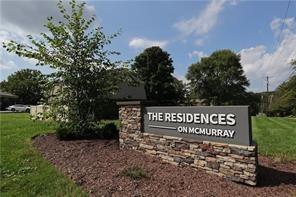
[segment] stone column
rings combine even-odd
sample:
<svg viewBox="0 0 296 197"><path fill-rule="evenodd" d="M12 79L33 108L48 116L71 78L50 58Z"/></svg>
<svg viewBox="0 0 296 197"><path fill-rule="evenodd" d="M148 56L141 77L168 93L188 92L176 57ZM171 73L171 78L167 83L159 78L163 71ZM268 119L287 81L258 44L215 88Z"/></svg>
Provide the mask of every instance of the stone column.
<svg viewBox="0 0 296 197"><path fill-rule="evenodd" d="M124 101L120 102L117 102L117 105L119 105L119 113L120 127L119 138L120 148L125 148L135 149L139 146L137 142L140 137L143 130L142 109L143 111L142 102L140 101Z"/></svg>

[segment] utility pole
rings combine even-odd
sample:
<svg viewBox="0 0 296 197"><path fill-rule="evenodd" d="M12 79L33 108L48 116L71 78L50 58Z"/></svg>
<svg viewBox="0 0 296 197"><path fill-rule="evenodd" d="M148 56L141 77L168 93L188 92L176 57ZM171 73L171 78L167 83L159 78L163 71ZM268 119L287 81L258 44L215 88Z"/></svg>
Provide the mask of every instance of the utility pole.
<svg viewBox="0 0 296 197"><path fill-rule="evenodd" d="M270 76L267 75L266 78L266 93L265 106L264 108L267 113L269 111L272 99L272 95L269 94L269 89L270 81L269 83Z"/></svg>
<svg viewBox="0 0 296 197"><path fill-rule="evenodd" d="M262 113L266 113L268 108L268 103L269 97L268 99L269 95L269 77L267 74L266 79L266 93L263 93L261 96L261 111Z"/></svg>
<svg viewBox="0 0 296 197"><path fill-rule="evenodd" d="M268 94L269 91L269 76L266 76L266 88Z"/></svg>

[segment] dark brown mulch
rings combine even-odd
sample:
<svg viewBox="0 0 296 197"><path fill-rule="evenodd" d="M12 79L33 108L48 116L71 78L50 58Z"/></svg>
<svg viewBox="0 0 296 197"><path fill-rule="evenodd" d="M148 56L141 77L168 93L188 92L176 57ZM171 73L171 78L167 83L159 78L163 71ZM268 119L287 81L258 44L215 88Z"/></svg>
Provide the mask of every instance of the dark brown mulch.
<svg viewBox="0 0 296 197"><path fill-rule="evenodd" d="M95 140L59 141L53 133L48 135L36 137L33 141L34 146L40 151L42 155L59 169L87 191L93 196L249 196L296 196L296 163L291 163L283 164L273 163L272 160L266 157L259 157L260 169L259 184L257 187L253 187L232 182L216 176L205 173L203 170L195 170L188 167L179 167L161 162L161 160L132 150L119 150L117 141ZM118 176L123 170L132 166L142 166L147 172L149 177L138 180L133 180L128 177Z"/></svg>

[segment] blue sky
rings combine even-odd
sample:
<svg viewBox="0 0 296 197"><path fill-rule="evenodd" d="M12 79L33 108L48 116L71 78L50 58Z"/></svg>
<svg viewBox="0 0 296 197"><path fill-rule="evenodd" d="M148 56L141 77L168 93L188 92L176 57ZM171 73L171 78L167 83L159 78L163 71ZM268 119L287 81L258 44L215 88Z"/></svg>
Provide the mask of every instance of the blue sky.
<svg viewBox="0 0 296 197"><path fill-rule="evenodd" d="M147 47L155 45L160 46L170 54L174 62L175 76L185 81L185 76L189 65L198 61L201 57L210 55L215 50L228 48L241 55L241 62L251 84L249 89L256 92L265 90L265 76L270 75L271 90L288 78L291 73L289 62L296 57L296 1L291 1L285 20L284 17L289 1L213 1L108 1L88 1L86 15L96 14L98 23L102 24L107 35L122 28L122 35L112 41L111 48L121 52L120 56L115 59L128 60L133 58ZM24 35L29 33L34 35L43 30L41 27L43 19L47 16L52 15L58 17L55 6L56 1L30 1L2 1L0 36L0 40L14 39L25 42ZM1 48L1 80L6 79L8 75L22 68L37 68L46 73L51 71L47 68L34 67L33 61L20 59L14 55L8 54Z"/></svg>

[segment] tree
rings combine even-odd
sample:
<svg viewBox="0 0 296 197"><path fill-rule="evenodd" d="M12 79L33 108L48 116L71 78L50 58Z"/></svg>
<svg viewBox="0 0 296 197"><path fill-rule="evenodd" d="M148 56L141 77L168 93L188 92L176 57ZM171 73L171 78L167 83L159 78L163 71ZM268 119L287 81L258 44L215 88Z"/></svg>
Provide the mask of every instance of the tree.
<svg viewBox="0 0 296 197"><path fill-rule="evenodd" d="M189 81L190 79L190 88L193 93L200 99L205 99L207 104L220 105L229 105L240 104L240 99L243 94L245 94L246 87L250 84L249 83L245 75L241 64L240 63L240 56L229 50L221 50L214 52L211 56L202 58L201 61L191 65L186 76Z"/></svg>
<svg viewBox="0 0 296 197"><path fill-rule="evenodd" d="M277 87L274 93L271 105L271 110L272 114L284 116L293 114L292 115L296 116L296 72L295 74L296 68L296 60L295 60L291 62L292 68L294 69L294 73L290 76L288 80L287 80Z"/></svg>
<svg viewBox="0 0 296 197"><path fill-rule="evenodd" d="M294 114L292 115L296 115L296 75L292 76L286 81L276 88L273 98L271 106L271 112L275 115L279 115L284 116Z"/></svg>
<svg viewBox="0 0 296 197"><path fill-rule="evenodd" d="M174 78L171 74L175 71L172 65L172 60L167 52L163 51L160 47L155 46L146 49L140 54L136 57L133 66L132 64L132 69L137 73L139 77L145 84L146 93L149 100L153 100L162 103L168 102L170 100L175 99L176 92L174 86Z"/></svg>
<svg viewBox="0 0 296 197"><path fill-rule="evenodd" d="M46 83L46 79L44 75L38 70L26 69L22 69L9 76L8 77L7 81L2 81L0 84L0 89L7 92L17 95L18 97L19 102L26 104L35 105L43 98L44 94L44 87Z"/></svg>
<svg viewBox="0 0 296 197"><path fill-rule="evenodd" d="M96 121L94 112L97 101L105 101L112 91L116 91L116 78L112 71L119 65L110 61L109 56L110 55L119 53L112 51L106 49L106 45L110 44L112 39L118 35L118 32L110 36L106 36L102 31L102 27L94 27L95 15L88 19L84 19L84 12L85 2L77 4L75 0L69 2L71 12L67 12L61 0L57 5L59 10L63 17L63 21L55 22L52 17L48 17L45 27L47 28L49 33L41 33L41 38L34 38L29 35L30 45L19 43L15 41L11 41L4 44L8 51L18 54L20 56L34 59L38 61L37 65L48 65L57 71L50 75L52 87L57 86L54 93L50 99L51 108L60 119L61 121L66 120L70 124L74 125L76 130L80 132L87 131L93 124Z"/></svg>
<svg viewBox="0 0 296 197"><path fill-rule="evenodd" d="M296 59L294 59L291 63L294 74L295 74L296 70Z"/></svg>
<svg viewBox="0 0 296 197"><path fill-rule="evenodd" d="M243 94L239 103L239 104L244 105L249 105L250 108L249 113L250 111L250 115L254 116L258 114L260 112L261 98L261 94L259 93L249 92L245 92L247 93Z"/></svg>
<svg viewBox="0 0 296 197"><path fill-rule="evenodd" d="M181 81L183 80L178 80L178 79L174 77L174 83L175 95L174 99L176 104L185 104L187 90L186 92L186 85Z"/></svg>

